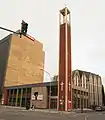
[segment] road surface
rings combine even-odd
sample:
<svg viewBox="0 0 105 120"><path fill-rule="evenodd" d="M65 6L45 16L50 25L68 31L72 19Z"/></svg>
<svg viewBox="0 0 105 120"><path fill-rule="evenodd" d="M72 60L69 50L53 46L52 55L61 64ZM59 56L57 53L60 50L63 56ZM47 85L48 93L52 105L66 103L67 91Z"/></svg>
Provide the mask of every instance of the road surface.
<svg viewBox="0 0 105 120"><path fill-rule="evenodd" d="M105 120L105 112L95 112L85 113L71 114L67 114L55 113L51 113L36 111L28 111L20 109L12 108L8 108L0 107L0 120Z"/></svg>

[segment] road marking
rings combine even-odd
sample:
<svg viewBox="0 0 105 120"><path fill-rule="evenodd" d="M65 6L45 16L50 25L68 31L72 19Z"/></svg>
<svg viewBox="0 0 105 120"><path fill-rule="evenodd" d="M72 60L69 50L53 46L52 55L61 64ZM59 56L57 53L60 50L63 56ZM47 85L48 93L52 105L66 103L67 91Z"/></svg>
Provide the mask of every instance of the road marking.
<svg viewBox="0 0 105 120"><path fill-rule="evenodd" d="M87 120L87 116L85 116L84 120Z"/></svg>

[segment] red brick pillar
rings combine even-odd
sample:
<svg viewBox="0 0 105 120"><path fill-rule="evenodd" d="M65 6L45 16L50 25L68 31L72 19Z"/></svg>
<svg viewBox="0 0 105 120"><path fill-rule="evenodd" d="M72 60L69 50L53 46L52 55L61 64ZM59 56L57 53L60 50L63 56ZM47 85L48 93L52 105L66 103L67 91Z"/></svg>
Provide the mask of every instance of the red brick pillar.
<svg viewBox="0 0 105 120"><path fill-rule="evenodd" d="M4 105L7 105L8 103L8 93L7 88L4 88Z"/></svg>
<svg viewBox="0 0 105 120"><path fill-rule="evenodd" d="M71 83L72 79L71 72L72 72L71 67L71 34L70 17L70 12L67 8L66 6L64 9L60 10L60 24L59 22L60 26L60 32L59 49L59 67L58 84L58 110L61 111L71 111L72 107L72 81ZM63 23L61 17L61 16L63 16ZM69 20L67 19L69 16Z"/></svg>

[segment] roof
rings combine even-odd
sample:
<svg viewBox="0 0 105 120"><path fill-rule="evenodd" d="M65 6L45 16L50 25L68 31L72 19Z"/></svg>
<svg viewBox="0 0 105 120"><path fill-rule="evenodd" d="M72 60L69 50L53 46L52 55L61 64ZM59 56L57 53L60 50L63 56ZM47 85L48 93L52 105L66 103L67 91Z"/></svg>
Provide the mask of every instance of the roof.
<svg viewBox="0 0 105 120"><path fill-rule="evenodd" d="M35 38L27 34L26 36L31 40L33 41L37 40Z"/></svg>
<svg viewBox="0 0 105 120"><path fill-rule="evenodd" d="M43 87L47 86L45 87L52 85L50 86L54 86L58 84L58 82L56 81L52 82L45 82L41 83L31 84L20 85L16 86L18 85L14 86L5 87L8 89L14 89L21 88L25 88L38 87Z"/></svg>
<svg viewBox="0 0 105 120"><path fill-rule="evenodd" d="M76 70L79 72L80 76L81 79L83 73L88 79L89 77L90 73L94 79L94 76L99 77L100 77L100 76L94 73L81 70Z"/></svg>
<svg viewBox="0 0 105 120"><path fill-rule="evenodd" d="M28 34L26 34L26 37L33 41L36 41L36 39L30 35ZM19 33L22 31L20 30L15 31L18 33ZM13 34L18 35L20 34L15 34L15 33Z"/></svg>
<svg viewBox="0 0 105 120"><path fill-rule="evenodd" d="M67 9L67 14L70 14L70 12L68 8L67 7L63 8L61 11L60 9L60 13L64 16L65 16L65 9Z"/></svg>

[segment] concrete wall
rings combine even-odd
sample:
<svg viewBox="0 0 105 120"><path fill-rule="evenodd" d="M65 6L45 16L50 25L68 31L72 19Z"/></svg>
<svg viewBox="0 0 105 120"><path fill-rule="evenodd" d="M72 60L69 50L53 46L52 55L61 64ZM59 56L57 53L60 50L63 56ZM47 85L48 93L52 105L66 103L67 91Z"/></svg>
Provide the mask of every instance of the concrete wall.
<svg viewBox="0 0 105 120"><path fill-rule="evenodd" d="M39 83L43 81L43 74L44 72L39 69L42 68L44 69L44 61L45 55L43 49L43 45L39 42L35 40L35 41L30 40L30 39L23 36L20 38L19 36L13 35L11 37L11 43L9 56L7 69L6 73L5 82L5 86L12 86L26 84L30 84Z"/></svg>
<svg viewBox="0 0 105 120"><path fill-rule="evenodd" d="M33 102L34 106L35 104L37 108L47 108L48 106L48 96L47 87L35 87L31 89L33 90L32 91L31 96L34 95L35 92L38 92L38 95L43 95L43 100L40 101L38 100L31 101L31 106Z"/></svg>

